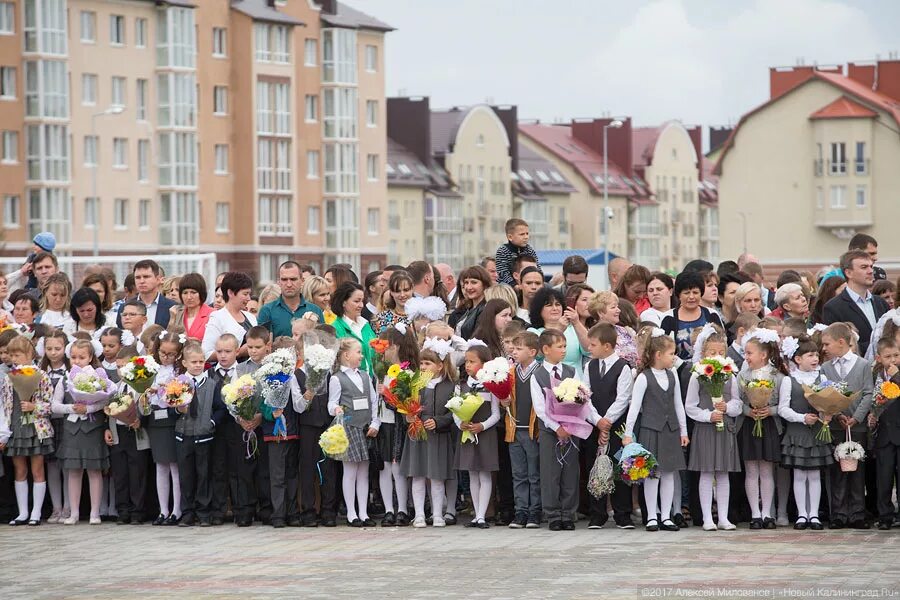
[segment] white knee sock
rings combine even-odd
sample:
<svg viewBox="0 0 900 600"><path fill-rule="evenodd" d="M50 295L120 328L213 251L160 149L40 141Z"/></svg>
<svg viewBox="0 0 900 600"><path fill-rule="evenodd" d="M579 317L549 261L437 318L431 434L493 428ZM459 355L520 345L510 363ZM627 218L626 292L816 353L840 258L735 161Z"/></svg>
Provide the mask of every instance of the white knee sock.
<svg viewBox="0 0 900 600"><path fill-rule="evenodd" d="M643 484L645 501L647 512L647 518L648 522L652 520L657 520L658 513L657 510L657 504L660 480L659 478L649 478L644 480Z"/></svg>
<svg viewBox="0 0 900 600"><path fill-rule="evenodd" d="M349 523L359 517L356 510L356 488L357 466L360 463L350 462L343 462L343 468L342 489L347 511L347 519Z"/></svg>
<svg viewBox="0 0 900 600"><path fill-rule="evenodd" d="M702 512L703 522L703 526L713 525L714 523L712 516L713 484L714 472L703 471L700 473L699 486L699 495ZM720 503L719 514L722 515L722 508Z"/></svg>
<svg viewBox="0 0 900 600"><path fill-rule="evenodd" d="M384 467L379 473L379 487L384 505L387 513L394 513L392 476L391 463L387 462L384 462Z"/></svg>
<svg viewBox="0 0 900 600"><path fill-rule="evenodd" d="M67 471L68 475L68 488L69 492L71 516L78 520L80 517L80 503L83 475L83 469L73 469Z"/></svg>
<svg viewBox="0 0 900 600"><path fill-rule="evenodd" d="M430 491L431 489L432 509L432 514L434 518L441 518L442 514L441 510L444 503L445 487L445 482L442 480L431 480Z"/></svg>
<svg viewBox="0 0 900 600"><path fill-rule="evenodd" d="M63 487L61 477L62 477L61 470L59 466L59 461L48 461L46 466L47 486L51 499L54 512L59 512L63 510Z"/></svg>
<svg viewBox="0 0 900 600"><path fill-rule="evenodd" d="M98 470L88 470L89 486L91 505L91 518L99 518L101 515L101 502L103 494L103 481L102 472Z"/></svg>
<svg viewBox="0 0 900 600"><path fill-rule="evenodd" d="M412 482L412 493L416 519L417 518L425 518L425 506L426 484L426 477L413 477ZM432 503L433 505L436 499L432 498Z"/></svg>
<svg viewBox="0 0 900 600"><path fill-rule="evenodd" d="M473 507L473 511L475 511L475 516L472 521L477 521L478 517L477 509L478 510L480 494L480 479L477 471L468 471L469 477L469 482L471 498Z"/></svg>
<svg viewBox="0 0 900 600"><path fill-rule="evenodd" d="M813 470L808 470L806 474L808 486L809 510L808 511L810 519L819 517L819 508L821 497L822 488L821 479L821 471L817 469Z"/></svg>
<svg viewBox="0 0 900 600"><path fill-rule="evenodd" d="M806 478L807 470L797 469L794 474L793 485L793 491L798 513L798 518L808 518L809 514L808 509L807 476Z"/></svg>
<svg viewBox="0 0 900 600"><path fill-rule="evenodd" d="M456 517L456 503L458 492L458 479L456 477L444 481L445 503L446 505L443 509L444 513Z"/></svg>
<svg viewBox="0 0 900 600"><path fill-rule="evenodd" d="M40 520L47 487L46 482L34 482L32 487L33 501L33 506L30 519L34 520Z"/></svg>
<svg viewBox="0 0 900 600"><path fill-rule="evenodd" d="M397 503L397 513L401 512L406 513L408 510L408 487L407 478L402 474L399 462L391 463L391 470L398 502Z"/></svg>
<svg viewBox="0 0 900 600"><path fill-rule="evenodd" d="M169 508L170 486L170 470L168 464L160 463L156 463L156 482L158 499L160 514L168 517L170 514Z"/></svg>
<svg viewBox="0 0 900 600"><path fill-rule="evenodd" d="M356 493L358 505L359 518L364 521L368 518L367 509L367 505L369 489L369 461L362 461L357 465L356 488Z"/></svg>
<svg viewBox="0 0 900 600"><path fill-rule="evenodd" d="M671 511L674 494L674 481L678 476L678 472L668 471L660 472L660 515L661 522L671 518Z"/></svg>
<svg viewBox="0 0 900 600"><path fill-rule="evenodd" d="M182 515L181 498L179 471L177 462L173 462L168 465L172 483L173 503L173 508L172 513L176 518L180 518Z"/></svg>
<svg viewBox="0 0 900 600"><path fill-rule="evenodd" d="M780 466L776 468L776 479L778 503L777 508L777 517L786 519L788 503L791 487L791 470Z"/></svg>
<svg viewBox="0 0 900 600"><path fill-rule="evenodd" d="M478 471L478 477L480 480L480 494L477 506L476 517L480 520L484 520L491 497L492 493L492 476L490 471Z"/></svg>
<svg viewBox="0 0 900 600"><path fill-rule="evenodd" d="M775 492L774 463L766 461L760 461L760 492L762 504L762 518L771 518L771 511Z"/></svg>
<svg viewBox="0 0 900 600"><path fill-rule="evenodd" d="M753 519L760 519L760 501L759 470L760 461L745 461L745 489L751 511L751 515Z"/></svg>
<svg viewBox="0 0 900 600"><path fill-rule="evenodd" d="M732 525L728 519L728 509L730 497L730 485L728 473L723 471L715 471L716 487L716 497L718 516L718 521L719 525Z"/></svg>
<svg viewBox="0 0 900 600"><path fill-rule="evenodd" d="M19 513L15 520L22 521L28 520L29 516L28 507L28 484L27 479L22 481L15 481L14 485L18 509Z"/></svg>

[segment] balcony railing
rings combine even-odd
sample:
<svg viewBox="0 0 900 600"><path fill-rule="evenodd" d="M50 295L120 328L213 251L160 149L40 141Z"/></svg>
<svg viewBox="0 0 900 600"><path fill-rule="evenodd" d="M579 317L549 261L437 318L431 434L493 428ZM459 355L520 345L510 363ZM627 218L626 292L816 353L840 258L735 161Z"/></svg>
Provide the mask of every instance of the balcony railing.
<svg viewBox="0 0 900 600"><path fill-rule="evenodd" d="M823 176L824 172L824 163L823 159L819 158L820 159L814 159L813 163L814 169L814 176L819 177Z"/></svg>
<svg viewBox="0 0 900 600"><path fill-rule="evenodd" d="M656 223L632 223L630 230L630 234L633 236L659 236L659 225Z"/></svg>
<svg viewBox="0 0 900 600"><path fill-rule="evenodd" d="M869 175L869 159L857 159L854 163L854 171L856 175Z"/></svg>
<svg viewBox="0 0 900 600"><path fill-rule="evenodd" d="M829 161L829 173L832 175L847 175L847 161Z"/></svg>

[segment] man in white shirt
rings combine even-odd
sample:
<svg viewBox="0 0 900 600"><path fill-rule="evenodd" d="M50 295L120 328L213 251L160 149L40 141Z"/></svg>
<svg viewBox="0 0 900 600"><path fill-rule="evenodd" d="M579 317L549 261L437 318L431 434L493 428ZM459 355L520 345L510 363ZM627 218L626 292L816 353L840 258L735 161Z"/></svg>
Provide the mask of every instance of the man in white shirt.
<svg viewBox="0 0 900 600"><path fill-rule="evenodd" d="M889 308L885 300L879 296L873 295L870 290L874 284L873 265L871 258L864 250L850 250L840 257L840 267L848 284L843 292L826 303L823 314L823 322L828 325L838 322L850 322L855 326L859 337L859 356L866 356L873 330L878 320Z"/></svg>
<svg viewBox="0 0 900 600"><path fill-rule="evenodd" d="M160 289L163 273L161 268L154 260L147 259L136 262L133 271L135 286L137 293L136 299L142 303L147 309L145 328L154 323L167 329L170 318L170 308L176 304L161 294ZM118 321L118 326L122 326L120 309Z"/></svg>

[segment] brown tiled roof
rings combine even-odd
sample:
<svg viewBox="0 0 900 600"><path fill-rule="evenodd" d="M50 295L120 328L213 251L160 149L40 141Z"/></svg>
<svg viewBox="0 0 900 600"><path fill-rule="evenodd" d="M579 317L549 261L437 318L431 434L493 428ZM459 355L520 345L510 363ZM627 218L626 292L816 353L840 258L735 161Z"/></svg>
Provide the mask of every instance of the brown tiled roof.
<svg viewBox="0 0 900 600"><path fill-rule="evenodd" d="M641 168L652 164L654 149L662 127L636 127L632 129L632 153L633 159L632 163L634 168Z"/></svg>
<svg viewBox="0 0 900 600"><path fill-rule="evenodd" d="M342 2L335 2L337 9L335 14L329 14L322 12L320 16L322 22L330 26L357 29L367 29L385 32L394 31L393 27L367 14L353 8Z"/></svg>
<svg viewBox="0 0 900 600"><path fill-rule="evenodd" d="M445 111L431 111L430 118L431 140L431 150L433 155L438 156L442 156L451 152L459 126L470 109L455 107Z"/></svg>
<svg viewBox="0 0 900 600"><path fill-rule="evenodd" d="M553 163L524 145L519 147L519 170L512 182L513 191L521 197L525 198L532 194L538 196L548 193L571 193L577 191L572 185L557 169ZM527 174L530 180L523 178L523 173Z"/></svg>
<svg viewBox="0 0 900 600"><path fill-rule="evenodd" d="M842 96L832 102L811 114L809 118L814 119L849 118L873 118L877 116L876 112L845 96Z"/></svg>
<svg viewBox="0 0 900 600"><path fill-rule="evenodd" d="M306 26L303 22L279 11L265 0L231 0L231 8L256 20L295 26Z"/></svg>
<svg viewBox="0 0 900 600"><path fill-rule="evenodd" d="M388 147L386 177L389 186L408 187L416 187L428 189L438 195L453 196L459 195L452 189L453 184L445 170L433 160L427 165L421 162L414 153L392 139L388 138Z"/></svg>

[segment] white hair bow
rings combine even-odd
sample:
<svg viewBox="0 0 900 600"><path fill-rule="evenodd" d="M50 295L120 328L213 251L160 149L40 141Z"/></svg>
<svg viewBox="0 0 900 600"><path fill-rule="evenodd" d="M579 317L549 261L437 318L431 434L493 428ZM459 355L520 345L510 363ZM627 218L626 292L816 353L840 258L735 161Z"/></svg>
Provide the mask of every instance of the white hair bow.
<svg viewBox="0 0 900 600"><path fill-rule="evenodd" d="M758 328L746 334L742 340L742 345L746 346L747 342L752 339L755 339L763 343L771 343L780 344L780 339L778 334L776 331L763 328Z"/></svg>
<svg viewBox="0 0 900 600"><path fill-rule="evenodd" d="M666 332L662 329L658 327L654 327L651 332L651 338L662 337L666 336Z"/></svg>
<svg viewBox="0 0 900 600"><path fill-rule="evenodd" d="M406 323L402 321L397 322L392 326L402 334L405 335L407 332L407 327Z"/></svg>
<svg viewBox="0 0 900 600"><path fill-rule="evenodd" d="M817 332L823 331L827 329L826 325L820 323L816 323L811 328L807 329L807 335L811 337L813 335Z"/></svg>
<svg viewBox="0 0 900 600"><path fill-rule="evenodd" d="M481 346L488 347L486 343L481 340L476 338L472 338L466 342L466 349L467 351L475 347Z"/></svg>
<svg viewBox="0 0 900 600"><path fill-rule="evenodd" d="M781 346L781 351L783 356L789 360L793 358L796 352L799 347L799 342L796 338L792 336L788 336L782 341Z"/></svg>
<svg viewBox="0 0 900 600"><path fill-rule="evenodd" d="M692 358L692 362L696 364L702 359L702 352L704 344L709 337L716 333L716 329L711 323L707 323L703 327L696 340L693 347Z"/></svg>
<svg viewBox="0 0 900 600"><path fill-rule="evenodd" d="M134 335L131 331L127 330L122 330L122 334L120 338L120 341L123 346L129 346L134 345L136 339Z"/></svg>
<svg viewBox="0 0 900 600"><path fill-rule="evenodd" d="M891 317L891 319L894 325L900 327L900 313L897 313Z"/></svg>
<svg viewBox="0 0 900 600"><path fill-rule="evenodd" d="M95 339L88 340L92 347L93 352L95 357L100 357L103 355L103 351L102 344ZM71 360L71 352L73 345L78 341L77 339L71 341L66 345L65 350L65 356Z"/></svg>
<svg viewBox="0 0 900 600"><path fill-rule="evenodd" d="M426 338L423 345L423 349L433 351L443 361L449 353L453 351L453 345L451 341L435 337Z"/></svg>
<svg viewBox="0 0 900 600"><path fill-rule="evenodd" d="M38 341L35 347L36 352L39 357L43 358L45 354L45 337L42 336ZM68 335L66 335L66 340L70 339Z"/></svg>
<svg viewBox="0 0 900 600"><path fill-rule="evenodd" d="M443 319L447 311L447 307L441 299L435 296L423 297L425 298L414 297L409 299L403 307L409 320L413 320L419 317L424 317L431 321L438 321Z"/></svg>

